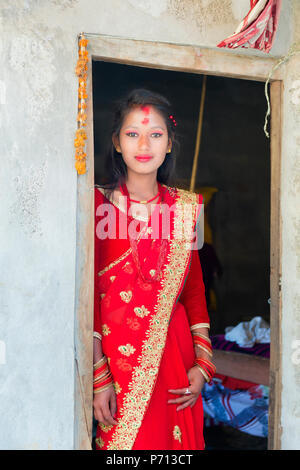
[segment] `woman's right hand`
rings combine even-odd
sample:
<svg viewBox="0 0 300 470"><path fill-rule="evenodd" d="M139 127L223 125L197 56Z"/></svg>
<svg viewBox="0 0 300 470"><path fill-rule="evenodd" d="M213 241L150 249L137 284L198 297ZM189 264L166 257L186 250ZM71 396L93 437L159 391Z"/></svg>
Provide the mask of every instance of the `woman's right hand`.
<svg viewBox="0 0 300 470"><path fill-rule="evenodd" d="M117 411L117 405L116 394L113 386L111 386L107 389L99 393L95 393L93 402L94 412L95 419L100 423L102 423L107 426L119 424L114 418Z"/></svg>

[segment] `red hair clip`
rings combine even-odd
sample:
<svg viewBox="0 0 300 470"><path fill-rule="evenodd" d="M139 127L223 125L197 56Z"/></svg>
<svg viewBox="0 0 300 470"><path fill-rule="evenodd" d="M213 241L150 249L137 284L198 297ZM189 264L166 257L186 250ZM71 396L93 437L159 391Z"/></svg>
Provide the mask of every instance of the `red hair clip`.
<svg viewBox="0 0 300 470"><path fill-rule="evenodd" d="M177 123L173 115L169 115L169 117L173 122L174 126L177 126Z"/></svg>

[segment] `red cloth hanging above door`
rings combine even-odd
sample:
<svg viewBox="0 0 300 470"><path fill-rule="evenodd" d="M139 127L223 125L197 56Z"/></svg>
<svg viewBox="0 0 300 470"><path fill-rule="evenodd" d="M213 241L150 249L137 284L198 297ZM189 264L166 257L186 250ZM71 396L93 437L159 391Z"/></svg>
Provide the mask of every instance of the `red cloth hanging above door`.
<svg viewBox="0 0 300 470"><path fill-rule="evenodd" d="M274 40L279 18L282 0L250 0L250 10L242 21L233 35L225 39L216 46L221 47L235 48L239 47L248 48L255 48L267 53L271 50Z"/></svg>

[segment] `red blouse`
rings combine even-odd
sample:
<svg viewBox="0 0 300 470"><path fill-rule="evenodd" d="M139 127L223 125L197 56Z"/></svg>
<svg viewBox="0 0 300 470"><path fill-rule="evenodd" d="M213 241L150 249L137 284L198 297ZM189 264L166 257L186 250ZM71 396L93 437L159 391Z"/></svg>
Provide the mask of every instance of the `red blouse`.
<svg viewBox="0 0 300 470"><path fill-rule="evenodd" d="M210 322L206 302L202 271L198 250L192 250L190 268L182 291L178 300L185 308L190 326L208 327ZM99 239L96 234L97 230L97 225L103 216L97 214L97 207L103 202L111 204L100 191L96 187L95 192L95 250L94 255L95 259L94 268L94 277L95 281L94 290L94 331L101 334L100 319L100 298L98 278L98 272L129 249L130 245L128 238L122 239L115 239L109 238L103 239ZM113 204L117 214L116 219L116 232L118 235L118 219L126 216L121 211Z"/></svg>

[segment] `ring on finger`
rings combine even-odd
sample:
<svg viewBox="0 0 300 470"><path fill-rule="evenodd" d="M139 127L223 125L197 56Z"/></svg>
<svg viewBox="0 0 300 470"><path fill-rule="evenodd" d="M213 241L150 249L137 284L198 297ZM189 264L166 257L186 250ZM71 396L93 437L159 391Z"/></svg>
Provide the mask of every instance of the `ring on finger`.
<svg viewBox="0 0 300 470"><path fill-rule="evenodd" d="M184 393L184 395L190 395L191 393L191 392L187 387Z"/></svg>

